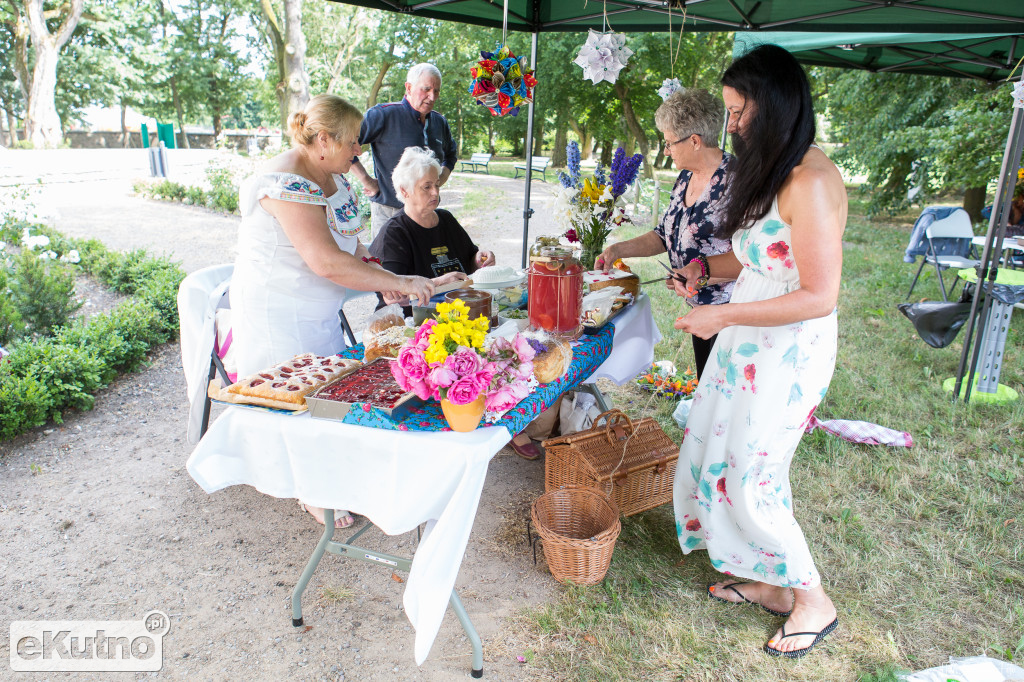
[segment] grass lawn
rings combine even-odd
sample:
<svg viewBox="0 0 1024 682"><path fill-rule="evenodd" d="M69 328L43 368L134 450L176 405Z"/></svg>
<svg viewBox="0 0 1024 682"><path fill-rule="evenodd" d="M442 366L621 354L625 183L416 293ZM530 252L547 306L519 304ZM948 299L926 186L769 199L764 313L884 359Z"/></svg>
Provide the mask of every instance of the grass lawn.
<svg viewBox="0 0 1024 682"><path fill-rule="evenodd" d="M890 680L897 670L914 670L945 664L950 656L986 655L1022 663L1024 654L1024 400L1008 407L955 405L939 385L956 372L963 336L946 349L933 349L918 338L909 322L897 310L916 268L902 261L913 217L885 223L865 220L862 206L853 200L845 237L843 281L839 304L839 358L830 390L817 413L819 417L865 420L912 433L915 445L910 449L855 445L818 431L803 438L792 468L795 509L827 589L840 612L840 627L814 652L799 663L769 658L760 649L782 621L758 609L723 605L706 597L705 585L719 578L702 551L684 557L677 543L670 504L625 520L608 576L600 586L564 588L556 602L522 617L522 654L540 675L575 680ZM660 285L647 286L664 337L655 354L684 366L691 361L690 340L671 328L682 307L677 299ZM615 403L633 415L654 414L677 443L682 435L670 417L673 405L665 400L651 406L648 395L629 385L612 393ZM1024 393L1024 313L1017 311L1009 331L1001 382ZM925 272L914 296L940 298L935 272ZM631 264L643 281L660 275L658 265L637 258Z"/></svg>

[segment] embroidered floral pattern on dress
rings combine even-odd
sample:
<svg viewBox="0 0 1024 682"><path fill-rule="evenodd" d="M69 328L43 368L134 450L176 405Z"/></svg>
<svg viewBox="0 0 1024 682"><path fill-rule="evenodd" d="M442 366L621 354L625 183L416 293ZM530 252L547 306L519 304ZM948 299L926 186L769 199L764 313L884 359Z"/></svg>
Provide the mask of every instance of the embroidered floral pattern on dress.
<svg viewBox="0 0 1024 682"><path fill-rule="evenodd" d="M365 229L361 222L357 200L346 178L341 175L334 175L342 203L338 207L329 199L325 197L322 189L310 181L293 174L284 174L284 178L293 178L289 180L282 180L278 196L282 200L315 205L321 205L325 207L328 226L337 233L346 236L353 236Z"/></svg>

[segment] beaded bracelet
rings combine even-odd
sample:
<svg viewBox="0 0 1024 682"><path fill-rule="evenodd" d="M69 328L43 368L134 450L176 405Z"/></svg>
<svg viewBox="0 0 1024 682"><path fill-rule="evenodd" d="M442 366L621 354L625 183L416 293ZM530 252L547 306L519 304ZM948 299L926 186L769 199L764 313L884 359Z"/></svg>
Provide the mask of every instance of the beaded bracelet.
<svg viewBox="0 0 1024 682"><path fill-rule="evenodd" d="M702 253L696 257L690 260L688 264L696 262L701 266L701 276L697 278L695 284L698 289L702 288L707 285L710 277L710 266L706 257Z"/></svg>

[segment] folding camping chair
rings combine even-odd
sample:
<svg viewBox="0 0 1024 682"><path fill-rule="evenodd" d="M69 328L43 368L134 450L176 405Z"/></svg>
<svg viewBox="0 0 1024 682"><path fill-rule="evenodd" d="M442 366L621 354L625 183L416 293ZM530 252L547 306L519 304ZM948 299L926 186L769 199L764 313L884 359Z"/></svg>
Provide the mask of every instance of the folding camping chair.
<svg viewBox="0 0 1024 682"><path fill-rule="evenodd" d="M972 241L974 234L969 215L964 209L956 209L946 217L931 223L925 230L927 249L906 297L908 301L926 263L933 264L939 280L943 301L949 301L942 274L942 271L948 268L960 269L974 267L980 263L978 259L970 257L973 248Z"/></svg>
<svg viewBox="0 0 1024 682"><path fill-rule="evenodd" d="M342 302L342 306L338 311L338 315L341 328L349 346L356 345L360 341L356 338L355 331L349 322L344 311L344 305L356 299L366 297L376 297L376 292L368 291L360 291L350 290Z"/></svg>

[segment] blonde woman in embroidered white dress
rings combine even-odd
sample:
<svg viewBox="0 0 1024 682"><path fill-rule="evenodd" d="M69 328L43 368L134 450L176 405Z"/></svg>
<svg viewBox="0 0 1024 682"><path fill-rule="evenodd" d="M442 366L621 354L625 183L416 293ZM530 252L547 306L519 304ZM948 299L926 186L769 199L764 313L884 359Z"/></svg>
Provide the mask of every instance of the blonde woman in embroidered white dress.
<svg viewBox="0 0 1024 682"><path fill-rule="evenodd" d="M349 290L380 291L395 295L412 295L426 301L433 294L433 283L423 277L394 275L375 262L357 236L362 229L355 197L343 175L362 150L357 141L362 115L355 107L335 95L322 95L312 98L303 111L292 114L289 119L292 148L274 157L256 174L241 185L239 206L242 215L236 261L230 288L233 343L240 375L252 374L305 352L327 355L344 351L345 345L337 314ZM336 526L352 525L352 517L343 511L336 516ZM322 524L323 510L306 507Z"/></svg>
<svg viewBox="0 0 1024 682"><path fill-rule="evenodd" d="M813 142L815 130L808 80L796 60L782 48L764 44L733 63L723 76L723 91L736 160L730 168L730 202L722 227L723 237L732 237L733 252L689 263L682 272L688 283L675 285L680 295L690 295L705 282L737 279L729 304L697 307L676 321L675 327L703 338L719 335L695 395L680 454L674 490L677 535L684 553L705 548L714 568L732 578L708 586L711 598L734 604L754 604L787 621L763 647L767 655L800 658L838 626L837 610L825 592L811 550L794 516L789 477L790 464L809 417L826 392L835 366L837 339L836 311L842 263L841 239L847 216L846 192L839 171Z"/></svg>

